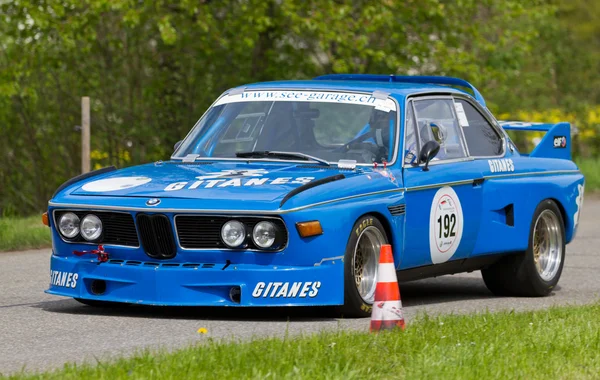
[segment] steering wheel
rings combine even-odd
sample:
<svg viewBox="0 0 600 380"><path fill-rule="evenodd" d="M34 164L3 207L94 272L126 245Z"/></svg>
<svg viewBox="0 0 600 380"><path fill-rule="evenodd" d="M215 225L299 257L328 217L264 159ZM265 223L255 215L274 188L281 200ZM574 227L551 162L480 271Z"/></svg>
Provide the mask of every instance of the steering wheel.
<svg viewBox="0 0 600 380"><path fill-rule="evenodd" d="M363 159L368 162L370 161L375 162L380 162L387 159L388 155L388 149L371 143L365 142L354 142L354 143L344 145L348 148L344 151L347 153L351 152L361 154L360 152L364 152L370 156L369 160L365 159L363 154Z"/></svg>
<svg viewBox="0 0 600 380"><path fill-rule="evenodd" d="M354 138L340 147L335 150L345 152L352 149L359 148L359 150L361 146L365 144L376 145L371 143L366 143L365 140L367 140L371 138L375 139L374 133L372 130L365 133Z"/></svg>
<svg viewBox="0 0 600 380"><path fill-rule="evenodd" d="M343 152L345 153L351 151L365 151L371 154L373 158L373 160L378 162L384 160L388 157L388 149L382 146L369 142L364 141L370 139L375 139L373 130L356 137L333 151L338 152Z"/></svg>

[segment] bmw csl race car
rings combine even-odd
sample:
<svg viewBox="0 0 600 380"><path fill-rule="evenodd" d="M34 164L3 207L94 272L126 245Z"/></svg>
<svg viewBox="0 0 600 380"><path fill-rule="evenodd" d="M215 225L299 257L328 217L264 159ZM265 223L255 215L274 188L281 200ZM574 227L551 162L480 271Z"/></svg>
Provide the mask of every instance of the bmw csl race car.
<svg viewBox="0 0 600 380"><path fill-rule="evenodd" d="M367 75L326 75L310 81L289 81L253 84L231 89L217 99L182 142L178 143L170 160L117 170L113 166L77 177L60 186L50 201L47 216L53 235L49 294L73 297L86 305L104 305L116 302L152 305L205 306L297 306L338 305L346 316L366 316L372 309L381 244L391 243L400 282L480 269L486 284L494 294L541 296L549 294L560 278L565 258L565 245L574 238L583 201L584 178L570 157L570 124L499 123L489 112L480 93L470 83L456 78ZM505 132L510 129L547 132L530 154L520 153Z"/></svg>

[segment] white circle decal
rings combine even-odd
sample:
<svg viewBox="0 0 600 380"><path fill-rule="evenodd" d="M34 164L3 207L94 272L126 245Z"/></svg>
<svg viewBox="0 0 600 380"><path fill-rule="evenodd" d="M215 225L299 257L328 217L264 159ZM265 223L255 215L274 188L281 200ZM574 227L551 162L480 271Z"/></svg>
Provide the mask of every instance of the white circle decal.
<svg viewBox="0 0 600 380"><path fill-rule="evenodd" d="M456 251L461 241L463 230L463 213L459 198L456 193L451 187L446 186L439 189L434 196L430 213L430 219L429 238L431 258L434 265L448 261Z"/></svg>
<svg viewBox="0 0 600 380"><path fill-rule="evenodd" d="M150 182L152 178L144 177L117 177L113 178L105 179L90 182L83 185L82 189L89 192L104 192L121 190L136 187Z"/></svg>

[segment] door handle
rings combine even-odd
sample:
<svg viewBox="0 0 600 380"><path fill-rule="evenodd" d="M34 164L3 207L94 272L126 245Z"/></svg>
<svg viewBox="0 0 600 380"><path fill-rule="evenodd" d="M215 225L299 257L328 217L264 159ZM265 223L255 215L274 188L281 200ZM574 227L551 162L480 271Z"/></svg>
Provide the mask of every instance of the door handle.
<svg viewBox="0 0 600 380"><path fill-rule="evenodd" d="M479 179L474 179L473 182L473 187L478 187L482 185L484 181L484 178L477 178Z"/></svg>

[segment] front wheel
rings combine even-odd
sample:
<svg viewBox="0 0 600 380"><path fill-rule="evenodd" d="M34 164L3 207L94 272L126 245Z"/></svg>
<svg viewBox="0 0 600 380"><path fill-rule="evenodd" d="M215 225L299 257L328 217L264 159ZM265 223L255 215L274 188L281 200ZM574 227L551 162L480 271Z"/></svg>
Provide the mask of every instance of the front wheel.
<svg viewBox="0 0 600 380"><path fill-rule="evenodd" d="M565 236L564 221L556 203L551 200L544 200L537 207L534 213L530 229L528 249L522 254L505 257L488 268L481 271L485 283L489 290L496 295L537 296L545 296L549 294L558 282L562 272L565 258Z"/></svg>
<svg viewBox="0 0 600 380"><path fill-rule="evenodd" d="M383 225L374 215L365 215L356 221L349 237L344 258L344 305L342 309L343 316L358 317L365 317L370 315L374 299L377 282L377 273L381 246L389 243Z"/></svg>

